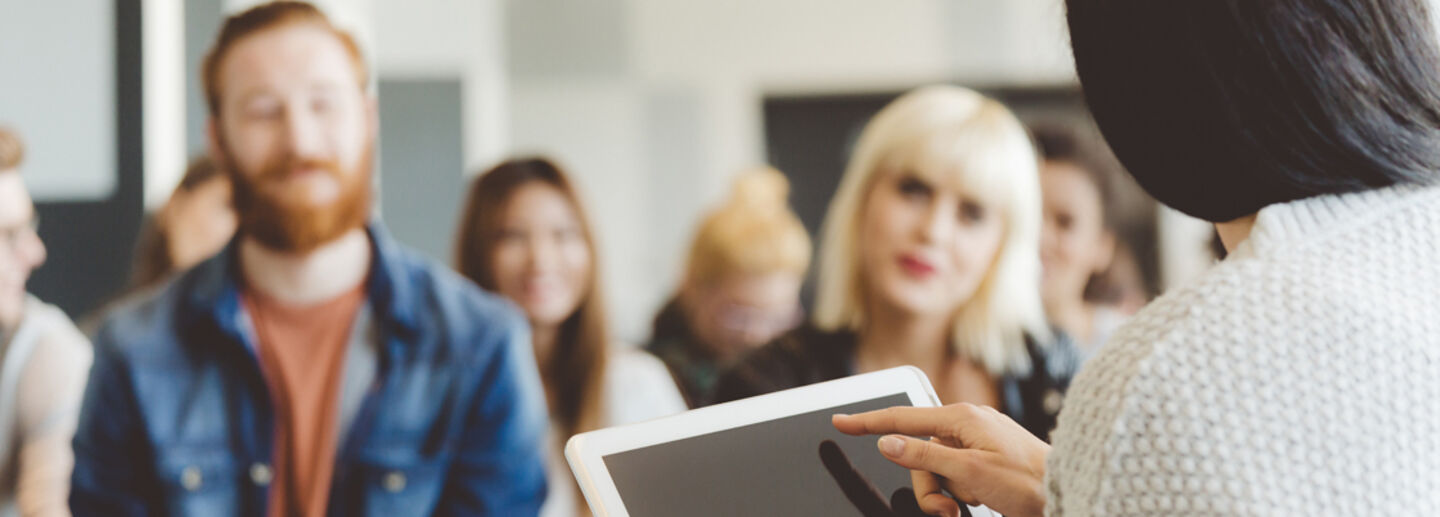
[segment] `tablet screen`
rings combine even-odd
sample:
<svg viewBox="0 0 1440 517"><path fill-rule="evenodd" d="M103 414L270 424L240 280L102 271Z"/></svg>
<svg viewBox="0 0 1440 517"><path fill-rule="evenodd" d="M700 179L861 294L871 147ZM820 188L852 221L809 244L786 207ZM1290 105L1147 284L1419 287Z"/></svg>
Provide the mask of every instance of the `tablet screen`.
<svg viewBox="0 0 1440 517"><path fill-rule="evenodd" d="M906 393L896 394L603 456L603 460L628 513L634 517L687 515L697 517L834 515L839 516L887 515L891 500L899 492L913 504L909 472L886 460L876 449L876 436L853 437L839 433L830 423L833 413L855 413L901 405L912 406Z"/></svg>

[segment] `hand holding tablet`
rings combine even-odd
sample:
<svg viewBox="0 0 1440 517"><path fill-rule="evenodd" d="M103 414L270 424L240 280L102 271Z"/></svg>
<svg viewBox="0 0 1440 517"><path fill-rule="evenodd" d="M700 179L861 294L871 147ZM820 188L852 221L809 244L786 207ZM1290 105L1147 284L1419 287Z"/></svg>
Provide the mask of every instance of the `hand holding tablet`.
<svg viewBox="0 0 1440 517"><path fill-rule="evenodd" d="M872 436L849 436L836 429L830 418L837 413L859 413L897 406L936 407L939 402L923 373L913 368L895 368L699 409L671 417L577 435L566 447L566 456L593 512L598 516L757 516L835 515L901 517L921 515L913 497L910 472L882 456ZM987 509L971 508L974 516L992 515Z"/></svg>

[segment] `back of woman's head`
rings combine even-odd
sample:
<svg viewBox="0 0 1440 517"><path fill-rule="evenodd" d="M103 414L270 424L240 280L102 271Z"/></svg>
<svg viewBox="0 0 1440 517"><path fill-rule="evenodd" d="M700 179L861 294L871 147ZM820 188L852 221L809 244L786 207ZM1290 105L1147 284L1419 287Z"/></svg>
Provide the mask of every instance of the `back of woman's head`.
<svg viewBox="0 0 1440 517"><path fill-rule="evenodd" d="M697 231L690 249L685 275L685 284L693 286L701 286L735 275L765 275L775 273L787 273L802 277L810 265L811 245L809 236L800 220L788 207L789 183L782 173L768 167L748 171L739 177L728 199L718 208L705 217Z"/></svg>
<svg viewBox="0 0 1440 517"><path fill-rule="evenodd" d="M1440 57L1426 0L1068 0L1068 17L1077 71L1098 125L1123 164L1154 197L1182 212L1211 221L1227 221L1253 213L1266 205L1320 195L1436 181L1440 163Z"/></svg>

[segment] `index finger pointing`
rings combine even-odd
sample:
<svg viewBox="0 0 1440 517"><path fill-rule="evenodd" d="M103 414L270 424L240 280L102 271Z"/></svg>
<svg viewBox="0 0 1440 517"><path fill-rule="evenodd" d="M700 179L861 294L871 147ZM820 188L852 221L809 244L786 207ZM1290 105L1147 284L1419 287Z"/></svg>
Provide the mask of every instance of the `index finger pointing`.
<svg viewBox="0 0 1440 517"><path fill-rule="evenodd" d="M832 424L841 432L852 435L891 434L902 434L911 436L950 437L951 431L968 418L969 412L956 410L952 407L933 407L921 408L900 406L853 415L833 415Z"/></svg>

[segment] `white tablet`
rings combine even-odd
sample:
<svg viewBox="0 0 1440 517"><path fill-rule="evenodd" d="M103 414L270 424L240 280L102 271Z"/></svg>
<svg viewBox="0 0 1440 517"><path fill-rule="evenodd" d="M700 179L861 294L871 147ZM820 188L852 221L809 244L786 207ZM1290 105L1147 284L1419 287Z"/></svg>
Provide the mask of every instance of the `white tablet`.
<svg viewBox="0 0 1440 517"><path fill-rule="evenodd" d="M564 453L593 513L598 516L665 517L684 515L693 517L849 515L858 517L907 515L891 511L892 504L914 504L909 472L885 459L876 449L876 436L845 436L830 424L833 413L855 413L903 405L932 408L940 403L924 373L915 367L902 367L850 377L708 407L657 420L579 434L569 441ZM970 508L972 516L992 515L987 509Z"/></svg>

